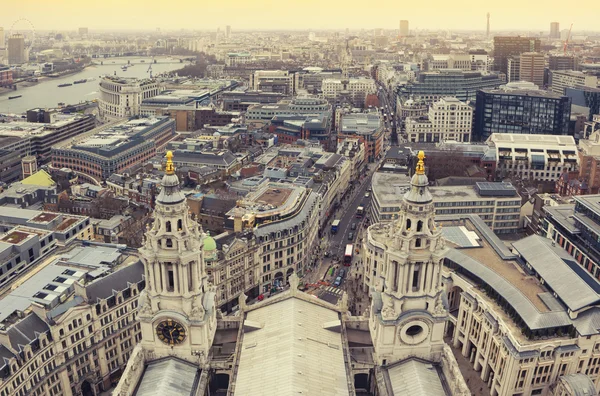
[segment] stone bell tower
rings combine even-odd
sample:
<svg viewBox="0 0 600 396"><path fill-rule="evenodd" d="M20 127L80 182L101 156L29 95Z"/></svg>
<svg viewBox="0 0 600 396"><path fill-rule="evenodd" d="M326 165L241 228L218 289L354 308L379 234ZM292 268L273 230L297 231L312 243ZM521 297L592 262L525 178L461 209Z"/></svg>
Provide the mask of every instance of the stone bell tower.
<svg viewBox="0 0 600 396"><path fill-rule="evenodd" d="M156 200L153 226L146 231L144 244L139 250L145 269L146 287L140 296L138 310L142 333L142 346L145 351L155 358L174 356L193 362L205 362L215 334L216 324L215 290L208 280L204 263L202 242L204 237L201 227L191 219L185 197L180 190L172 159L173 155L169 150L166 156L167 160L165 174L161 183L161 190Z"/></svg>
<svg viewBox="0 0 600 396"><path fill-rule="evenodd" d="M404 195L398 219L393 223L384 227L370 227L367 235L385 251L380 276L375 282L370 315L370 331L374 345L376 364L388 364L412 356L416 356L433 361L440 361L443 344L443 335L447 313L446 304L441 285L441 271L444 257L447 250L441 228L435 225L432 197L428 189L428 179L425 173L424 162L425 154L421 151L418 155L419 161L411 181L411 189Z"/></svg>

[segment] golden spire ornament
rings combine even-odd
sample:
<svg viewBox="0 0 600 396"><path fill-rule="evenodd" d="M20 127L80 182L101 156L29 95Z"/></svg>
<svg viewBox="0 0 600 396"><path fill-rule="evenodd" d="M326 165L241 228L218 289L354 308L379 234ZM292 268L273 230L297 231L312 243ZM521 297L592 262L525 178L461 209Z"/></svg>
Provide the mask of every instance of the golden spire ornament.
<svg viewBox="0 0 600 396"><path fill-rule="evenodd" d="M419 151L418 156L419 161L418 162L416 168L416 174L425 174L424 160L425 156L424 151Z"/></svg>
<svg viewBox="0 0 600 396"><path fill-rule="evenodd" d="M171 175L175 173L175 170L174 165L172 159L173 159L173 155L172 151L167 151L166 156L167 160L166 164L165 169L166 174Z"/></svg>

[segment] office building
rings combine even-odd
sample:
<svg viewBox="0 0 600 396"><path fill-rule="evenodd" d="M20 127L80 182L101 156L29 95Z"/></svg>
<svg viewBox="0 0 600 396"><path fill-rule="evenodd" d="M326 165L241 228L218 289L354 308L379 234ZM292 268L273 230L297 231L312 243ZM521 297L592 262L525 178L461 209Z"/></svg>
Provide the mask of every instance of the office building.
<svg viewBox="0 0 600 396"><path fill-rule="evenodd" d="M550 83L552 92L553 92L559 95L565 95L566 91L566 88L583 87L589 87L596 88L598 83L598 77L578 71L566 70L555 70L550 73Z"/></svg>
<svg viewBox="0 0 600 396"><path fill-rule="evenodd" d="M227 39L229 39L231 35L231 26L229 25L227 25L225 31L225 35Z"/></svg>
<svg viewBox="0 0 600 396"><path fill-rule="evenodd" d="M580 86L575 87L569 87L565 88L565 95L572 99L572 104L578 106L585 108L588 113L588 121L593 121L594 115L600 114L600 88Z"/></svg>
<svg viewBox="0 0 600 396"><path fill-rule="evenodd" d="M96 118L92 115L84 115L60 114L54 113L45 122L23 122L19 121L4 123L0 123L0 145L3 149L18 152L21 156L34 155L40 164L48 162L51 156L51 148L61 142L81 135L95 128L96 124Z"/></svg>
<svg viewBox="0 0 600 396"><path fill-rule="evenodd" d="M342 69L324 69L317 67L307 67L297 73L298 82L298 86L305 89L311 94L318 94L322 92L322 86L323 80L330 79L342 79Z"/></svg>
<svg viewBox="0 0 600 396"><path fill-rule="evenodd" d="M560 26L559 22L551 22L550 27L550 39L560 39Z"/></svg>
<svg viewBox="0 0 600 396"><path fill-rule="evenodd" d="M7 48L8 52L8 65L20 65L27 62L25 48L25 37L21 34L15 34L8 38Z"/></svg>
<svg viewBox="0 0 600 396"><path fill-rule="evenodd" d="M486 37L489 38L490 34L490 14L488 11L487 16L487 20L486 33Z"/></svg>
<svg viewBox="0 0 600 396"><path fill-rule="evenodd" d="M499 234L519 232L520 228L520 221L521 199L516 190L510 183L503 183L477 182L473 185L429 186L430 194L435 198L434 205L436 216L462 214L470 214L479 216L483 222L495 232ZM395 173L376 172L373 177L372 187L373 193L371 212L374 222L386 223L398 219L403 194L410 189L409 179L405 174Z"/></svg>
<svg viewBox="0 0 600 396"><path fill-rule="evenodd" d="M288 97L287 95L281 93L271 92L253 91L247 90L243 91L237 90L225 92L221 93L222 106L224 111L238 111L243 112L247 111L250 106L264 104L275 104Z"/></svg>
<svg viewBox="0 0 600 396"><path fill-rule="evenodd" d="M6 48L5 35L5 31L3 27L0 27L0 49L2 49Z"/></svg>
<svg viewBox="0 0 600 396"><path fill-rule="evenodd" d="M377 91L375 80L368 78L351 78L347 80L335 79L325 79L322 83L322 94L324 98L332 102L349 103L355 106L363 108L366 104L367 96L371 94L375 94Z"/></svg>
<svg viewBox="0 0 600 396"><path fill-rule="evenodd" d="M577 263L577 267L587 270L595 279L600 279L600 220L600 207L599 202L600 195L581 195L572 197L576 203L548 207L544 207L546 214L541 231L542 235L554 241L557 247L562 247Z"/></svg>
<svg viewBox="0 0 600 396"><path fill-rule="evenodd" d="M589 194L598 194L600 191L600 129L590 134L588 138L579 140L578 154L580 167L579 168L578 181L584 184Z"/></svg>
<svg viewBox="0 0 600 396"><path fill-rule="evenodd" d="M519 80L524 81L531 82L539 87L543 87L544 83L545 58L543 53L526 52L520 55L519 67L520 71L519 74Z"/></svg>
<svg viewBox="0 0 600 396"><path fill-rule="evenodd" d="M16 288L3 296L0 302L2 313L0 317L3 358L0 380L0 395L51 395L72 396L80 394L93 394L109 390L116 382L127 361L132 350L141 338L140 330L135 311L139 294L144 289L143 266L131 252L126 253L117 248L104 245L71 246L58 251L46 259L37 272L28 274Z"/></svg>
<svg viewBox="0 0 600 396"><path fill-rule="evenodd" d="M405 119L405 129L408 141L413 142L438 142L446 140L451 140L461 142L469 142L471 136L473 113L473 109L467 104L453 97L446 97L434 103L430 108L428 115L419 117Z"/></svg>
<svg viewBox="0 0 600 396"><path fill-rule="evenodd" d="M143 100L157 95L161 92L157 81L153 79L146 79L128 78L113 76L104 76L100 82L100 96L98 105L99 117L104 120L115 120L133 117L141 115L141 106Z"/></svg>
<svg viewBox="0 0 600 396"><path fill-rule="evenodd" d="M455 97L462 102L475 101L477 90L497 88L506 82L498 74L484 74L480 72L447 70L439 70L432 72L423 72L419 73L417 80L413 82L409 82L405 85L399 87L398 92L402 99L424 100L430 103L437 101L445 97Z"/></svg>
<svg viewBox="0 0 600 396"><path fill-rule="evenodd" d="M487 142L495 154L496 162L496 179L513 178L534 181L556 181L562 173L578 171L581 162L577 154L577 146L573 136L539 135L500 133L494 133L488 138Z"/></svg>
<svg viewBox="0 0 600 396"><path fill-rule="evenodd" d="M383 125L379 114L375 113L360 113L358 114L344 114L341 119L341 129L338 134L338 144L346 138L359 138L365 145L365 158L367 162L375 162L382 152L383 147L384 135L385 135Z"/></svg>
<svg viewBox="0 0 600 396"><path fill-rule="evenodd" d="M16 151L0 149L0 182L7 184L7 185L11 183L21 179L21 158L20 154Z"/></svg>
<svg viewBox="0 0 600 396"><path fill-rule="evenodd" d="M294 95L296 91L296 74L285 70L258 70L254 72L250 81L250 88L255 91L272 92L287 95Z"/></svg>
<svg viewBox="0 0 600 396"><path fill-rule="evenodd" d="M4 206L0 208L0 230L3 234L0 239L2 252L0 254L1 259L0 266L0 284L5 285L9 283L20 273L25 272L28 266L51 251L57 246L65 246L76 240L91 240L93 236L93 230L89 217L66 214ZM43 192L41 188L37 192Z"/></svg>
<svg viewBox="0 0 600 396"><path fill-rule="evenodd" d="M4 67L0 67L0 87L4 87L11 86L13 83L13 71L7 66L2 66Z"/></svg>
<svg viewBox="0 0 600 396"><path fill-rule="evenodd" d="M81 27L79 28L78 29L78 33L80 36L84 36L88 35L89 31L90 30L86 27Z"/></svg>
<svg viewBox="0 0 600 396"><path fill-rule="evenodd" d="M147 161L157 154L161 154L165 146L175 135L175 121L167 117L158 117L149 119L134 119L106 124L91 131L84 136L52 147L52 166L58 168L66 167L78 172L84 177L90 177L92 181L97 183L106 180L114 173L121 173Z"/></svg>
<svg viewBox="0 0 600 396"><path fill-rule="evenodd" d="M525 37L511 36L494 36L494 70L507 74L508 72L508 59L514 56L518 56L523 53L528 52L539 52L540 50L541 41L537 39Z"/></svg>
<svg viewBox="0 0 600 396"><path fill-rule="evenodd" d="M578 58L574 56L560 55L550 55L548 58L548 69L552 71L557 70L577 70L579 65Z"/></svg>
<svg viewBox="0 0 600 396"><path fill-rule="evenodd" d="M272 118L269 127L269 133L277 134L277 140L279 144L290 143L294 143L300 139L309 140L318 140L322 146L327 150L334 142L331 135L332 127L332 121L330 116L322 114L316 116L294 115L279 115Z"/></svg>
<svg viewBox="0 0 600 396"><path fill-rule="evenodd" d="M275 104L255 105L249 107L245 115L246 123L267 124L273 117L281 115L318 115L331 116L332 112L332 107L326 99L315 97L309 97L299 96L290 101L284 100Z"/></svg>
<svg viewBox="0 0 600 396"><path fill-rule="evenodd" d="M569 130L569 124L571 108L571 98L550 92L537 90L499 89L497 90L482 90L477 93L473 141L485 141L494 133L531 134L568 135Z"/></svg>
<svg viewBox="0 0 600 396"><path fill-rule="evenodd" d="M227 53L225 58L226 66L231 67L233 67L250 63L253 61L252 55L249 53L245 52L241 52L239 53Z"/></svg>
<svg viewBox="0 0 600 396"><path fill-rule="evenodd" d="M402 37L407 37L409 34L409 21L407 20L400 20L399 27L399 35Z"/></svg>
<svg viewBox="0 0 600 396"><path fill-rule="evenodd" d="M507 81L510 82L516 82L520 81L520 60L521 60L520 56L513 56L508 59L507 64Z"/></svg>
<svg viewBox="0 0 600 396"><path fill-rule="evenodd" d="M438 54L428 55L423 61L422 71L430 71L446 69L451 69L468 71L472 71L472 55L464 53L463 54L457 53L452 54Z"/></svg>

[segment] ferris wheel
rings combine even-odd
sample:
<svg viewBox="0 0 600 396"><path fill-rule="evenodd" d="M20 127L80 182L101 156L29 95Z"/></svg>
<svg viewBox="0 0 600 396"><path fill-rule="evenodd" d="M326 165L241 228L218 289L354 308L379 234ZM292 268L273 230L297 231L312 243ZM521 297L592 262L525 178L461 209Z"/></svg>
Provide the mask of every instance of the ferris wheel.
<svg viewBox="0 0 600 396"><path fill-rule="evenodd" d="M10 36L9 37L15 34L23 34L28 39L28 45L26 46L26 50L30 50L33 44L35 37L35 28L32 22L26 18L18 18L11 26L9 32ZM26 42L27 45L27 39Z"/></svg>

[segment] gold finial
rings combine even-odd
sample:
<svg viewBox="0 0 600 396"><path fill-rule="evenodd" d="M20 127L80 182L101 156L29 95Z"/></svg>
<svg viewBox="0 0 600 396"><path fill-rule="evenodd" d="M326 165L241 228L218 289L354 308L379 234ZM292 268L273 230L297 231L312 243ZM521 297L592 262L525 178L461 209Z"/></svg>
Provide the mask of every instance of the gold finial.
<svg viewBox="0 0 600 396"><path fill-rule="evenodd" d="M416 167L416 174L425 174L424 160L425 156L424 151L419 151L418 156L419 160Z"/></svg>
<svg viewBox="0 0 600 396"><path fill-rule="evenodd" d="M172 159L173 159L173 155L172 151L167 151L166 157L167 159L165 170L166 174L170 175L174 174L175 170L174 165Z"/></svg>

